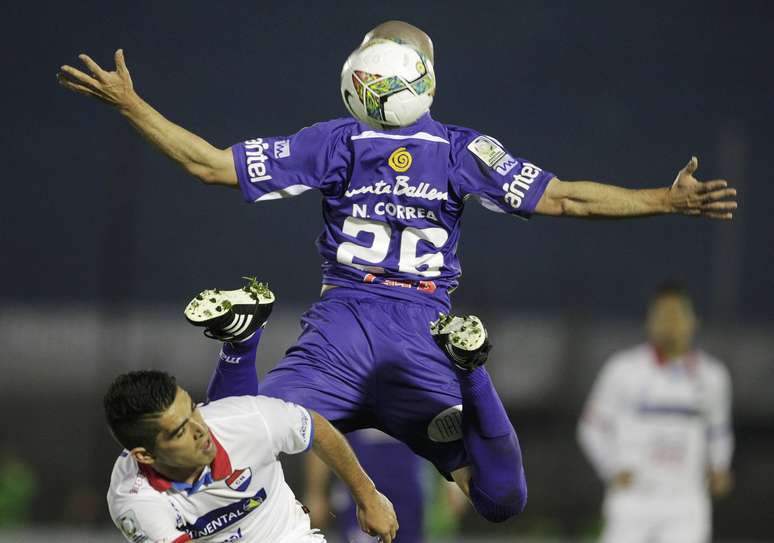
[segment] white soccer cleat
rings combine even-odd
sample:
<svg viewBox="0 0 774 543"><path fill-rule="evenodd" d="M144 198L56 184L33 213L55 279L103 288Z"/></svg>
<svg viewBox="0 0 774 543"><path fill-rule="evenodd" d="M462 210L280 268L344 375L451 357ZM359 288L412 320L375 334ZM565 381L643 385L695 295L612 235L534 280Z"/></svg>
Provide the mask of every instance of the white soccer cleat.
<svg viewBox="0 0 774 543"><path fill-rule="evenodd" d="M205 328L203 332L205 336L221 341L234 342L242 341L252 336L258 328L264 326L272 310L275 297L266 284L258 282L255 278L246 277L248 284L241 289L228 291L216 289L202 291L187 305L184 311L185 317L191 324Z"/></svg>
<svg viewBox="0 0 774 543"><path fill-rule="evenodd" d="M471 371L485 363L492 346L488 339L487 332L480 319L473 315L460 317L451 315L440 314L438 320L430 323L430 331L438 345L458 368L464 371Z"/></svg>

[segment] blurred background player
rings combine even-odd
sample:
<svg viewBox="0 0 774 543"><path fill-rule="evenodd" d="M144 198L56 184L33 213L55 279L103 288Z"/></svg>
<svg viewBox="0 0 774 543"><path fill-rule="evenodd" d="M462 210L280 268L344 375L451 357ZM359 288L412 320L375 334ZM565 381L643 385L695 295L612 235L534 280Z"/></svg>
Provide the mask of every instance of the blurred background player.
<svg viewBox="0 0 774 543"><path fill-rule="evenodd" d="M668 284L658 289L648 306L646 326L649 342L615 354L604 366L594 385L578 427L578 436L582 448L607 488L604 506L603 543L702 543L710 540L711 524L710 492L715 497L726 495L731 485L730 467L733 445L731 422L731 386L728 373L723 364L694 347L696 320L691 299L681 286Z"/></svg>
<svg viewBox="0 0 774 543"><path fill-rule="evenodd" d="M389 91L402 77L392 73L398 63L422 75L412 83L421 86L426 108L413 124L381 126L391 132L374 132L374 126L349 117L315 124L291 136L253 138L223 150L164 118L135 92L122 49L115 52L116 71L105 71L87 55L79 55L91 74L63 65L58 79L64 87L116 106L135 128L161 151L205 183L240 188L246 201L255 202L291 197L316 188L322 195L325 227L317 242L323 261L323 298L303 316L303 335L259 385L262 393L311 406L346 431L374 426L402 440L459 485L482 517L499 523L523 512L528 497L519 440L485 368L486 334L481 325L462 319L442 320L431 334L427 324L451 309L450 293L456 288L461 271L457 252L464 202L471 196L487 209L514 216L633 217L676 213L728 220L733 216L735 191L723 180L700 182L693 176L699 164L694 156L669 186L634 191L591 181L565 182L525 159L514 157L495 139L474 130L440 123L430 116L429 107L435 88L431 59L401 40L367 39L366 45L352 53L344 67L357 77L356 63L367 66L366 81ZM344 102L353 115L373 105L359 89L352 93L342 87ZM430 435L437 425L453 431L442 437ZM392 21L412 33L425 33L409 24ZM445 353L435 347L438 338Z"/></svg>

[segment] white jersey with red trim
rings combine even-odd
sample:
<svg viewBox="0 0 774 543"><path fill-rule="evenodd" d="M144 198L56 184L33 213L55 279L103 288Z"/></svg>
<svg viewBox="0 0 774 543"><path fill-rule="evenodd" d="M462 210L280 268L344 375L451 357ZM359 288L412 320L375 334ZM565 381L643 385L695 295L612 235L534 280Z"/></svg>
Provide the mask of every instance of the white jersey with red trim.
<svg viewBox="0 0 774 543"><path fill-rule="evenodd" d="M313 420L305 407L260 395L225 398L200 407L204 421L209 427L217 450L216 457L194 485L182 485L168 480L146 466L140 464L126 451L116 460L107 497L111 517L128 541L135 543L180 543L191 540L222 543L231 542L301 543L326 541L323 537L310 528L309 517L285 481L282 467L277 457L279 453L296 454L309 449L313 436Z"/></svg>
<svg viewBox="0 0 774 543"><path fill-rule="evenodd" d="M660 359L652 346L646 344L615 354L605 365L595 383L579 426L580 444L603 480L610 480L619 471L629 471L634 475L628 493L640 496L651 496L662 501L707 496L707 474L709 470L724 471L729 468L733 447L733 436L730 423L731 386L727 370L720 362L700 351L691 352L679 359L667 361Z"/></svg>

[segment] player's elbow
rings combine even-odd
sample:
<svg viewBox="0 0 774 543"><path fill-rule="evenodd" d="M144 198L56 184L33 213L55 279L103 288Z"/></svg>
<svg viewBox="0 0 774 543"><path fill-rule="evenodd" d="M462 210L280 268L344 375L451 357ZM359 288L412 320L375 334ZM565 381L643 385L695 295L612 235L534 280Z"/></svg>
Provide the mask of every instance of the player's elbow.
<svg viewBox="0 0 774 543"><path fill-rule="evenodd" d="M206 185L214 185L237 186L237 180L235 172L218 168L202 166L194 166L189 168L188 169L189 173L195 177L201 182Z"/></svg>
<svg viewBox="0 0 774 543"><path fill-rule="evenodd" d="M568 198L562 198L558 205L560 209L559 215L567 217L588 217L590 214L588 208L581 202Z"/></svg>
<svg viewBox="0 0 774 543"><path fill-rule="evenodd" d="M570 182L564 182L554 177L547 186L535 209L536 213L543 215L559 217L586 217L590 215L590 209L579 196L574 183Z"/></svg>
<svg viewBox="0 0 774 543"><path fill-rule="evenodd" d="M220 184L218 173L215 169L211 168L203 167L200 166L196 167L196 166L188 169L189 173L195 177L201 182L206 185L215 185Z"/></svg>
<svg viewBox="0 0 774 543"><path fill-rule="evenodd" d="M209 152L204 155L197 161L186 165L188 172L205 184L210 185L220 185L235 186L238 184L237 177L232 155L230 149L218 149L212 148Z"/></svg>

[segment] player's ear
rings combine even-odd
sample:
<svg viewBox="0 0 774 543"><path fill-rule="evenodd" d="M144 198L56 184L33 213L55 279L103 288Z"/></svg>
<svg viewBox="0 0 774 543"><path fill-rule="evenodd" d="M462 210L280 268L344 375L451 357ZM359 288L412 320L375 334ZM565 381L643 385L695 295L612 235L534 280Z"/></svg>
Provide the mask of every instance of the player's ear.
<svg viewBox="0 0 774 543"><path fill-rule="evenodd" d="M148 450L143 447L136 447L129 452L137 462L141 464L145 464L149 465L155 463L155 458Z"/></svg>

